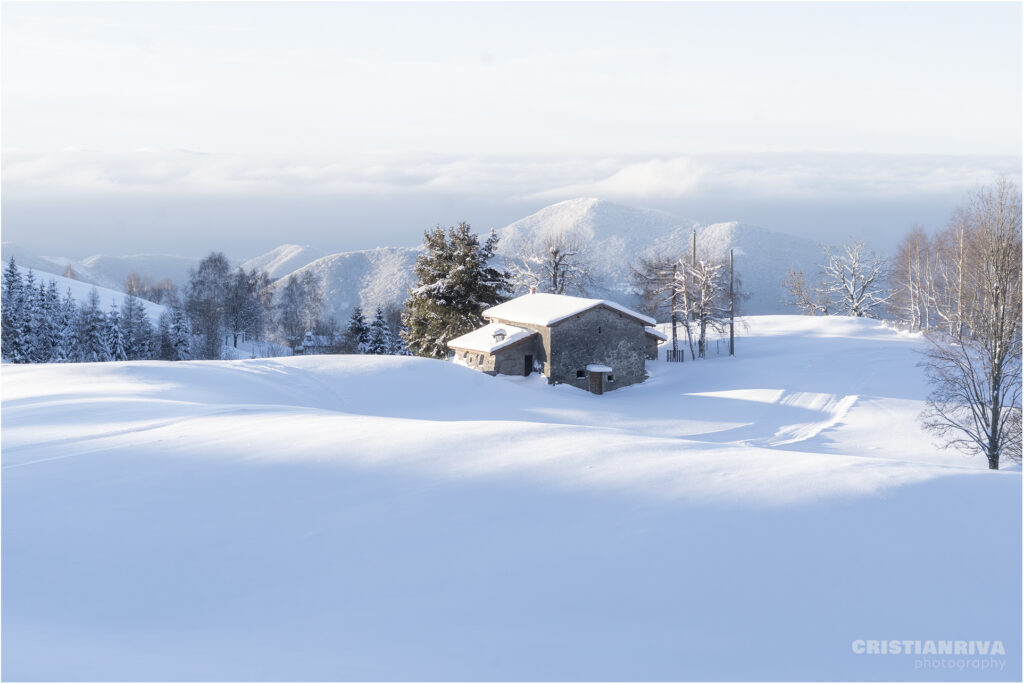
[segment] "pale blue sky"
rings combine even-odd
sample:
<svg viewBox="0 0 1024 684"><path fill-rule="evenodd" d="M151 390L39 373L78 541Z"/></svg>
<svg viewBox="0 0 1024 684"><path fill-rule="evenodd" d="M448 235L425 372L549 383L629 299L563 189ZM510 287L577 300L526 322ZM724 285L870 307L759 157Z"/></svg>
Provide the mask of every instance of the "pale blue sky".
<svg viewBox="0 0 1024 684"><path fill-rule="evenodd" d="M56 198L83 202L81 222L95 224L84 207L123 197L137 204L150 195L202 196L209 210L203 221L236 242L241 219L228 208L240 196L322 195L366 200L367 192L386 198L375 235L408 244L429 224L458 220L437 207L477 207L476 223L496 223L562 198L584 194L679 211L701 204L700 219L764 221L753 208L740 217L735 209L761 197L794 204L793 227L776 211L767 227L800 233L799 200L821 203L831 196L854 205L871 198L923 203L925 196L957 200L964 189L1001 173L1019 174L1021 143L1021 3L411 3L4 3L2 8L4 193L14 210L5 212L5 240L26 234L70 240L53 219L31 208ZM338 200L333 214L304 222L310 243L322 232L327 250L367 244L370 206L354 209L359 225L345 223L344 201ZM932 165L920 155L945 155Z"/></svg>

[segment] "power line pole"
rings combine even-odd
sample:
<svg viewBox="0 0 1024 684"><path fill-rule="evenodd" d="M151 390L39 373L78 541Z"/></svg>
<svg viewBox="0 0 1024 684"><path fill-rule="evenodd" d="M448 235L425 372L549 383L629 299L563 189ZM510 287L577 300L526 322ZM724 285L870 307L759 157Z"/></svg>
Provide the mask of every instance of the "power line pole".
<svg viewBox="0 0 1024 684"><path fill-rule="evenodd" d="M672 344L673 360L676 360L678 356L677 337L677 313L678 309L677 300L678 295L677 280L677 263L673 262L672 268L671 293L671 317L670 317L672 328Z"/></svg>
<svg viewBox="0 0 1024 684"><path fill-rule="evenodd" d="M729 313L730 317L729 330L729 355L734 357L734 292L733 275L734 271L733 262L733 249L730 249L729 262Z"/></svg>
<svg viewBox="0 0 1024 684"><path fill-rule="evenodd" d="M692 232L691 257L691 273L696 273L696 232L695 228ZM696 321L696 310L690 312L690 320Z"/></svg>

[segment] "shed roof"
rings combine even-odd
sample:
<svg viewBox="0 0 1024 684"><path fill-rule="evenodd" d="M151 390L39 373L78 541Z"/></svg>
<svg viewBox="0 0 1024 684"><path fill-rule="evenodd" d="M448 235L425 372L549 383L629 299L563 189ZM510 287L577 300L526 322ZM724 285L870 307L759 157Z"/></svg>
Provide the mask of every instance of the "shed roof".
<svg viewBox="0 0 1024 684"><path fill-rule="evenodd" d="M531 293L516 298L485 310L482 314L485 318L494 318L528 324L549 326L574 315L601 305L605 306L643 322L648 325L655 325L655 320L609 300L593 299L546 293Z"/></svg>
<svg viewBox="0 0 1024 684"><path fill-rule="evenodd" d="M645 329L645 333L660 340L664 341L668 341L668 336L664 333L651 326L647 326Z"/></svg>
<svg viewBox="0 0 1024 684"><path fill-rule="evenodd" d="M449 347L492 354L503 348L537 334L536 331L526 329L506 324L490 323L478 329L447 342ZM502 341L495 341L494 334L499 331L503 331L506 335Z"/></svg>

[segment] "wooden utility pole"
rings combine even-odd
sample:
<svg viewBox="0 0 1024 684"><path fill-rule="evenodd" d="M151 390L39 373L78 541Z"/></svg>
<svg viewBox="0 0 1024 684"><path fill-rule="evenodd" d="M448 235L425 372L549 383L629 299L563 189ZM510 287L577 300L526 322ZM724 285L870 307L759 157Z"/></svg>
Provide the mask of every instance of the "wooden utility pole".
<svg viewBox="0 0 1024 684"><path fill-rule="evenodd" d="M673 361L678 357L677 337L677 313L678 309L677 300L678 295L677 280L677 273L678 265L674 261L672 266L671 297L671 314L670 318L672 327L672 343Z"/></svg>
<svg viewBox="0 0 1024 684"><path fill-rule="evenodd" d="M734 270L733 265L733 250L730 248L729 265L729 274L730 278L729 283L729 313L730 317L729 330L729 356L735 356L734 345L734 293L733 274Z"/></svg>
<svg viewBox="0 0 1024 684"><path fill-rule="evenodd" d="M696 272L696 232L695 228L692 232L691 255L691 273ZM696 310L690 312L690 319L696 322Z"/></svg>

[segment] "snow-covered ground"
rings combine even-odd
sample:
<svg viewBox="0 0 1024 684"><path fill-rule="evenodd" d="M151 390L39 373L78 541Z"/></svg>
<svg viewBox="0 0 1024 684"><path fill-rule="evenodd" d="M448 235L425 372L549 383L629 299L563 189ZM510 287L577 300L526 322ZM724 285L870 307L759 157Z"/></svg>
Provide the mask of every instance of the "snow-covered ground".
<svg viewBox="0 0 1024 684"><path fill-rule="evenodd" d="M750 318L736 356L679 364L651 363L649 381L599 396L529 378L492 378L454 364L406 357L329 356L209 362L3 366L3 678L9 679L473 680L743 680L752 679L1019 680L1021 676L1021 472L988 472L984 460L937 450L915 424L926 390L914 353L921 340L864 320L767 316ZM939 656L855 653L858 640L1001 641L1006 655Z"/></svg>

